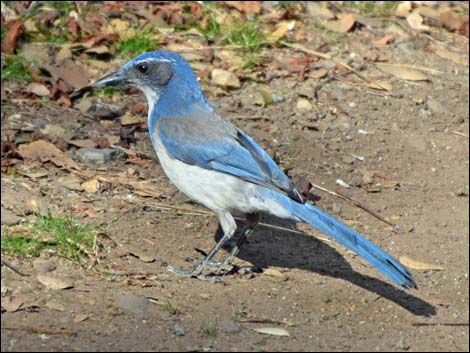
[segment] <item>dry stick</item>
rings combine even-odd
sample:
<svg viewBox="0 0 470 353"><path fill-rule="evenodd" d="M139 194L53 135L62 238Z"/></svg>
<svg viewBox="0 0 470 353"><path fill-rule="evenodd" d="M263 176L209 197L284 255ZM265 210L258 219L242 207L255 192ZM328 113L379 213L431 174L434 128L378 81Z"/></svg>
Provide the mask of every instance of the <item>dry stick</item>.
<svg viewBox="0 0 470 353"><path fill-rule="evenodd" d="M421 322L414 322L413 321L412 326L458 326L462 327L469 326L469 323L445 323L433 322L429 323Z"/></svg>
<svg viewBox="0 0 470 353"><path fill-rule="evenodd" d="M21 276L30 276L28 275L23 273L17 269L12 265L8 262L2 259L1 261L1 265L5 265L6 266Z"/></svg>
<svg viewBox="0 0 470 353"><path fill-rule="evenodd" d="M71 331L67 331L51 329L46 328L26 327L22 327L2 326L1 329L3 330L20 331L24 331L32 333L47 334L60 335L69 336L69 337L78 335L76 334L78 333Z"/></svg>
<svg viewBox="0 0 470 353"><path fill-rule="evenodd" d="M374 211L370 209L366 206L359 202L346 196L327 189L313 183L311 183L313 187L314 187L320 190L328 193L334 196L338 197L351 203L369 213L378 219L391 226L395 229L396 226L397 225L386 220L381 216Z"/></svg>
<svg viewBox="0 0 470 353"><path fill-rule="evenodd" d="M458 131L453 131L451 132L457 135L463 136L464 137L469 138L469 137L468 135Z"/></svg>
<svg viewBox="0 0 470 353"><path fill-rule="evenodd" d="M330 55L306 48L303 46L297 44L293 44L282 41L277 42L290 48L302 51L309 54L325 59L334 61L337 64L343 67L352 72L360 78L365 81L375 86L370 88L375 88L383 90L388 90L378 83L369 79L356 70L350 66L335 58Z"/></svg>

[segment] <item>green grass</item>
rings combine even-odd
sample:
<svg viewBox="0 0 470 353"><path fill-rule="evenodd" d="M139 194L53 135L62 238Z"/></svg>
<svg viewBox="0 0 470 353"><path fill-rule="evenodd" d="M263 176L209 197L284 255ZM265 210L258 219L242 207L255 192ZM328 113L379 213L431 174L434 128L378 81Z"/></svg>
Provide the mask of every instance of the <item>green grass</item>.
<svg viewBox="0 0 470 353"><path fill-rule="evenodd" d="M209 337L216 337L218 333L218 329L216 324L212 323L204 323L201 327L200 331L205 335Z"/></svg>
<svg viewBox="0 0 470 353"><path fill-rule="evenodd" d="M216 21L215 16L211 13L206 13L205 15L206 23L205 28L203 28L199 25L198 24L198 29L208 40L213 41L221 34L221 30L220 26Z"/></svg>
<svg viewBox="0 0 470 353"><path fill-rule="evenodd" d="M55 9L60 12L64 12L65 16L68 16L70 11L71 10L73 6L75 6L74 2L70 1L51 1L47 2L49 6Z"/></svg>
<svg viewBox="0 0 470 353"><path fill-rule="evenodd" d="M91 225L79 225L72 217L65 215L53 216L49 215L45 216L36 215L33 221L26 223L19 227L2 228L1 241L1 250L2 254L15 255L25 257L30 257L39 256L42 251L50 251L58 253L71 260L79 261L93 253L96 242L97 228Z"/></svg>
<svg viewBox="0 0 470 353"><path fill-rule="evenodd" d="M227 44L240 46L249 52L253 53L260 49L265 43L265 36L261 30L260 26L258 21L245 21L235 20L227 29L227 33L222 41L222 44Z"/></svg>
<svg viewBox="0 0 470 353"><path fill-rule="evenodd" d="M134 56L141 53L154 50L156 49L159 43L158 39L154 38L150 30L145 31L139 31L134 35L127 38L122 39L117 43L116 47L116 51L121 54L130 56Z"/></svg>
<svg viewBox="0 0 470 353"><path fill-rule="evenodd" d="M95 88L94 89L94 93L99 96L101 96L112 97L115 93L120 92L121 92L121 88L118 86L107 86L109 87Z"/></svg>
<svg viewBox="0 0 470 353"><path fill-rule="evenodd" d="M167 301L167 303L162 306L161 309L163 311L168 312L172 315L176 315L180 314L181 311L180 311L179 307L173 304L169 301Z"/></svg>
<svg viewBox="0 0 470 353"><path fill-rule="evenodd" d="M1 59L1 77L2 81L28 81L31 77L27 69L30 63L26 59L21 56L17 55L12 55L2 54Z"/></svg>
<svg viewBox="0 0 470 353"><path fill-rule="evenodd" d="M238 318L243 318L248 316L248 312L246 308L242 308L238 309L235 313L235 316Z"/></svg>

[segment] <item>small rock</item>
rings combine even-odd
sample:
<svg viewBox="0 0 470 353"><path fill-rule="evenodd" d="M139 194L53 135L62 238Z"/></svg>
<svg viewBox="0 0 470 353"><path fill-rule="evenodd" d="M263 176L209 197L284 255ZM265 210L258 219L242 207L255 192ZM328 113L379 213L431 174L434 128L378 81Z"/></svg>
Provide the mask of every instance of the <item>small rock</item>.
<svg viewBox="0 0 470 353"><path fill-rule="evenodd" d="M272 95L274 105L275 104L280 103L284 101L285 99L285 98L282 94L274 92Z"/></svg>
<svg viewBox="0 0 470 353"><path fill-rule="evenodd" d="M175 323L174 327L174 331L177 336L185 336L185 331L181 325L177 323Z"/></svg>
<svg viewBox="0 0 470 353"><path fill-rule="evenodd" d="M242 329L239 323L238 323L234 321L228 321L221 324L221 330L226 333L229 334L236 334L240 333Z"/></svg>
<svg viewBox="0 0 470 353"><path fill-rule="evenodd" d="M429 97L427 101L427 108L432 114L437 115L441 115L447 113L447 108L442 105L442 104L432 97Z"/></svg>
<svg viewBox="0 0 470 353"><path fill-rule="evenodd" d="M76 157L79 161L83 163L98 164L102 164L107 163L113 160L122 159L126 159L127 155L123 152L119 150L110 148L101 149L93 148L80 148L76 153Z"/></svg>
<svg viewBox="0 0 470 353"><path fill-rule="evenodd" d="M107 104L100 101L96 101L93 106L89 109L88 114L92 115L94 118L101 119L113 119L122 115L124 111L125 110L121 107L116 105Z"/></svg>
<svg viewBox="0 0 470 353"><path fill-rule="evenodd" d="M223 87L234 88L239 88L240 86L240 82L237 76L233 73L225 70L219 69L214 69L211 74L211 80L212 84L218 85Z"/></svg>
<svg viewBox="0 0 470 353"><path fill-rule="evenodd" d="M37 272L44 273L51 272L55 270L57 265L50 261L39 258L33 261L33 267Z"/></svg>
<svg viewBox="0 0 470 353"><path fill-rule="evenodd" d="M310 101L302 98L298 100L296 106L297 110L302 111L307 111L312 109L313 107L312 103L310 103Z"/></svg>
<svg viewBox="0 0 470 353"><path fill-rule="evenodd" d="M334 203L332 209L335 214L340 215L342 214L342 210L341 206L336 203Z"/></svg>
<svg viewBox="0 0 470 353"><path fill-rule="evenodd" d="M131 295L121 295L116 299L115 304L118 308L126 312L134 314L138 316L143 316L148 305L150 301L146 298L141 296Z"/></svg>
<svg viewBox="0 0 470 353"><path fill-rule="evenodd" d="M354 157L350 156L344 156L342 159L343 163L348 164L354 164L355 161Z"/></svg>
<svg viewBox="0 0 470 353"><path fill-rule="evenodd" d="M325 60L323 63L323 67L328 70L332 69L336 67L336 63L332 60Z"/></svg>
<svg viewBox="0 0 470 353"><path fill-rule="evenodd" d="M1 224L4 225L13 225L18 223L21 221L21 217L17 216L16 214L9 210L3 207L1 207Z"/></svg>

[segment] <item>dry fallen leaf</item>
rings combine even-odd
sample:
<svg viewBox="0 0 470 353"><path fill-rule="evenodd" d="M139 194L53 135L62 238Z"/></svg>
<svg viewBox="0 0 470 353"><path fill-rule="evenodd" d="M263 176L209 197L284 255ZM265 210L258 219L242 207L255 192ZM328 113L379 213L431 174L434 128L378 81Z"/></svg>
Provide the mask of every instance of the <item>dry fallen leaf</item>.
<svg viewBox="0 0 470 353"><path fill-rule="evenodd" d="M379 47L384 46L394 41L395 39L395 35L393 34L388 34L384 36L375 40L374 40L373 44L375 47Z"/></svg>
<svg viewBox="0 0 470 353"><path fill-rule="evenodd" d="M32 93L38 96L42 97L50 95L50 92L48 88L44 85L39 83L34 82L29 85L28 84L27 90Z"/></svg>
<svg viewBox="0 0 470 353"><path fill-rule="evenodd" d="M138 258L142 261L148 263L154 262L155 261L155 257L154 255L150 255L141 251L132 249L128 251L128 254L132 255Z"/></svg>
<svg viewBox="0 0 470 353"><path fill-rule="evenodd" d="M38 160L44 163L49 161L59 167L71 168L75 169L79 169L78 165L67 155L52 144L43 140L39 140L33 142L29 144L23 144L19 146L18 151L22 158L32 160Z"/></svg>
<svg viewBox="0 0 470 353"><path fill-rule="evenodd" d="M410 1L400 1L395 10L395 15L399 17L406 17L409 15L412 8L412 2Z"/></svg>
<svg viewBox="0 0 470 353"><path fill-rule="evenodd" d="M344 13L346 14L341 14L341 17L337 20L329 21L325 22L325 26L329 29L336 32L345 33L352 29L354 25L355 21L354 15L349 13Z"/></svg>
<svg viewBox="0 0 470 353"><path fill-rule="evenodd" d="M410 258L406 256L400 256L399 259L400 263L401 263L405 266L412 269L423 270L432 270L441 271L445 270L445 268L441 266L422 262L417 261Z"/></svg>
<svg viewBox="0 0 470 353"><path fill-rule="evenodd" d="M39 274L38 276L37 274L37 280L47 288L49 289L56 290L73 288L74 285L72 280L67 279L62 279L44 275Z"/></svg>
<svg viewBox="0 0 470 353"><path fill-rule="evenodd" d="M276 269L272 268L268 268L263 270L263 274L270 276L277 277L285 277L285 274L284 274L280 271Z"/></svg>
<svg viewBox="0 0 470 353"><path fill-rule="evenodd" d="M384 72L394 76L401 79L413 81L421 81L428 80L427 76L423 72L416 69L401 66L397 65L381 63L376 63L377 68Z"/></svg>
<svg viewBox="0 0 470 353"><path fill-rule="evenodd" d="M119 179L123 184L131 186L134 190L132 191L136 194L140 196L149 197L158 197L162 195L163 191L161 188L153 184L148 183L143 181L129 181L123 180Z"/></svg>
<svg viewBox="0 0 470 353"><path fill-rule="evenodd" d="M7 297L2 296L1 299L1 307L8 312L15 312L20 309L20 308L24 303L26 298L24 296L20 295L18 296L5 296Z"/></svg>
<svg viewBox="0 0 470 353"><path fill-rule="evenodd" d="M23 30L23 21L19 19L15 19L10 21L6 25L6 33L4 38L1 42L2 52L12 52L16 47L16 42L18 37L22 34ZM2 21L2 32L3 32L4 24ZM3 6L2 8L2 18L3 16ZM3 38L3 33L2 35Z"/></svg>
<svg viewBox="0 0 470 353"><path fill-rule="evenodd" d="M451 61L456 64L461 65L469 66L469 58L465 56L463 56L456 52L452 52L442 47L438 47L435 49L435 53L439 56L443 58Z"/></svg>
<svg viewBox="0 0 470 353"><path fill-rule="evenodd" d="M259 13L261 9L261 6L259 1L224 1L225 4L235 8L239 11L241 12L250 13Z"/></svg>
<svg viewBox="0 0 470 353"><path fill-rule="evenodd" d="M82 183L82 179L76 175L74 174L69 174L69 175L62 177L57 178L57 182L62 185L68 189L78 191L83 191Z"/></svg>
<svg viewBox="0 0 470 353"><path fill-rule="evenodd" d="M78 323L86 320L90 317L89 316L85 314L77 314L73 319L73 321L74 323Z"/></svg>
<svg viewBox="0 0 470 353"><path fill-rule="evenodd" d="M100 184L98 180L94 179L92 179L81 184L81 186L86 192L91 193L96 193L99 189L100 188Z"/></svg>
<svg viewBox="0 0 470 353"><path fill-rule="evenodd" d="M423 17L416 11L415 11L406 17L407 21L411 28L412 28L419 31L430 31L430 27L423 25Z"/></svg>
<svg viewBox="0 0 470 353"><path fill-rule="evenodd" d="M282 328L274 327L263 327L261 328L255 328L254 331L264 334L272 335L277 336L290 336L289 332L286 330Z"/></svg>
<svg viewBox="0 0 470 353"><path fill-rule="evenodd" d="M291 20L293 21L282 21L278 24L276 26L276 30L274 31L265 38L269 42L275 42L282 38L282 37L294 28L296 24L295 20Z"/></svg>
<svg viewBox="0 0 470 353"><path fill-rule="evenodd" d="M121 119L121 125L124 126L139 124L143 124L147 122L147 118L145 117L128 114L125 114Z"/></svg>

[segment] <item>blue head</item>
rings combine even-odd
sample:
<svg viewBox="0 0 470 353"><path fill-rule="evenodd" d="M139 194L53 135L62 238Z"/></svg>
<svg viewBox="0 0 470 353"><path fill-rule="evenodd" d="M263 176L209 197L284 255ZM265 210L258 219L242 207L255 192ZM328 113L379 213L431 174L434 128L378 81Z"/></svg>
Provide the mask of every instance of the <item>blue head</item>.
<svg viewBox="0 0 470 353"><path fill-rule="evenodd" d="M91 85L95 87L101 87L122 84L129 84L141 90L146 96L149 106L149 112L168 115L179 114L185 113L196 103L209 107L203 95L196 77L189 64L179 55L173 52L164 50L147 52L133 58L114 73L108 74Z"/></svg>

